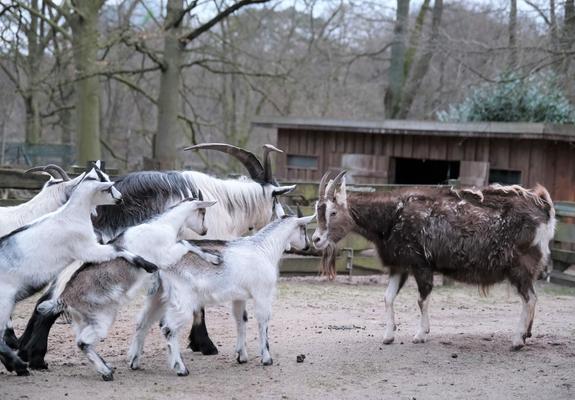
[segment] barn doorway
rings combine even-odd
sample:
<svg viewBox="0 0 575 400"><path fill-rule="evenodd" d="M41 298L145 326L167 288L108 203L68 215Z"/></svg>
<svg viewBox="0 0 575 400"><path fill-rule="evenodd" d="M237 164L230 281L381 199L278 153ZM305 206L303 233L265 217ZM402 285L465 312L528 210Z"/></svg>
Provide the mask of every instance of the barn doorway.
<svg viewBox="0 0 575 400"><path fill-rule="evenodd" d="M460 161L432 160L406 158L395 158L395 184L430 185L443 184L447 184L449 179L456 179L459 177Z"/></svg>

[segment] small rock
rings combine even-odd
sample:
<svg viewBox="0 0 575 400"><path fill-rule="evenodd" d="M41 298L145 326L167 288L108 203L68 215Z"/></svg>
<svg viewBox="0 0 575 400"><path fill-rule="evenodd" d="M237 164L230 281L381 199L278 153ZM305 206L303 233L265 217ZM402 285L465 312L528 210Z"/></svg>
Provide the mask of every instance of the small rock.
<svg viewBox="0 0 575 400"><path fill-rule="evenodd" d="M451 357L455 359L456 358L458 358L458 354L457 353L453 353L452 352Z"/></svg>
<svg viewBox="0 0 575 400"><path fill-rule="evenodd" d="M297 363L303 363L306 357L306 355L304 354L299 354L301 355L297 355L296 359Z"/></svg>

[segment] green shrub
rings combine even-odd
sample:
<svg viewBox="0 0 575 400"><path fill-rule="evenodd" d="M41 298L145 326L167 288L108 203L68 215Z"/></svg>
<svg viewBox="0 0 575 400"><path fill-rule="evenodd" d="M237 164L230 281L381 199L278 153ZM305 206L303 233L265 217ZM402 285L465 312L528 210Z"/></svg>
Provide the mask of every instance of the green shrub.
<svg viewBox="0 0 575 400"><path fill-rule="evenodd" d="M504 122L545 122L559 124L566 124L575 123L575 110L558 85L554 76L550 74L536 74L524 79L520 79L508 73L500 79L500 83L483 85L473 90L471 94L460 104L450 106L448 111L438 112L437 116L440 121L449 122L464 122L481 121Z"/></svg>

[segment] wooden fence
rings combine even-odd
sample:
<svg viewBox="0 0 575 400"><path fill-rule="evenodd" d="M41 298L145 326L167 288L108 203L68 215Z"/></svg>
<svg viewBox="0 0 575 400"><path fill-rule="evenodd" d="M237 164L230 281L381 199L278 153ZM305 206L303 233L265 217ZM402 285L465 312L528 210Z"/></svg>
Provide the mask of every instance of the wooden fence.
<svg viewBox="0 0 575 400"><path fill-rule="evenodd" d="M564 273L567 268L575 263L575 203L567 202L559 202L555 204L558 221L556 233L552 246L553 270L550 277L551 281L564 285L575 286L575 276ZM338 273L371 274L379 274L384 272L385 268L381 264L372 244L364 238L356 234L349 234L338 246L343 250L337 259L336 268ZM22 189L34 191L39 191L47 179L41 175L33 174L24 174L23 170L5 169L0 169L0 189ZM312 250L306 254L286 254L282 260L280 270L281 274L317 274L319 270L320 254ZM318 197L318 184L313 182L298 182L296 190L284 197L288 207L300 206L305 216L314 214L314 204ZM359 186L349 185L348 190L377 191L389 191L405 185L379 185ZM1 199L0 206L14 205L22 202L22 200ZM308 226L308 234L312 234L316 227L315 222Z"/></svg>

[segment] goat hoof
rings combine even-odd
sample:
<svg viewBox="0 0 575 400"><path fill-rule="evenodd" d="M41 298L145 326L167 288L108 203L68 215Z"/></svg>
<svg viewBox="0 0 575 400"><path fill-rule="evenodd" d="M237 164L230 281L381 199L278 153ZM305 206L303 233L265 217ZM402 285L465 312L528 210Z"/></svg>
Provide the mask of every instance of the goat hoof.
<svg viewBox="0 0 575 400"><path fill-rule="evenodd" d="M139 363L137 363L134 361L133 360L130 364L130 369L133 370L139 370L142 368L139 365Z"/></svg>
<svg viewBox="0 0 575 400"><path fill-rule="evenodd" d="M271 358L268 360L262 360L262 364L265 366L268 366L273 365L273 359Z"/></svg>
<svg viewBox="0 0 575 400"><path fill-rule="evenodd" d="M525 345L524 343L520 344L513 344L511 348L511 351L518 351L522 349Z"/></svg>
<svg viewBox="0 0 575 400"><path fill-rule="evenodd" d="M392 338L384 338L383 343L384 344L386 345L391 344L394 342L394 337L390 337Z"/></svg>
<svg viewBox="0 0 575 400"><path fill-rule="evenodd" d="M421 344L426 342L425 338L414 338L412 341L413 344Z"/></svg>
<svg viewBox="0 0 575 400"><path fill-rule="evenodd" d="M29 370L27 369L22 369L20 370L16 370L17 376L29 376L30 374Z"/></svg>
<svg viewBox="0 0 575 400"><path fill-rule="evenodd" d="M243 359L240 354L239 351L236 359L239 364L242 364L247 363L247 358Z"/></svg>
<svg viewBox="0 0 575 400"><path fill-rule="evenodd" d="M29 368L33 370L47 370L48 368L48 364L43 360L31 360L29 364Z"/></svg>
<svg viewBox="0 0 575 400"><path fill-rule="evenodd" d="M200 345L200 349L199 349L203 355L216 355L218 354L218 350L216 346L211 343L208 343Z"/></svg>
<svg viewBox="0 0 575 400"><path fill-rule="evenodd" d="M189 374L189 370L187 368L183 371L181 371L176 374L181 377L186 376L190 375Z"/></svg>
<svg viewBox="0 0 575 400"><path fill-rule="evenodd" d="M113 373L111 372L107 374L103 374L102 377L102 379L105 381L113 381L114 379Z"/></svg>

